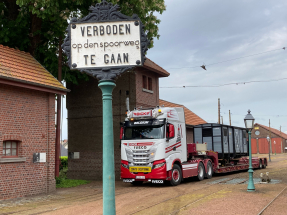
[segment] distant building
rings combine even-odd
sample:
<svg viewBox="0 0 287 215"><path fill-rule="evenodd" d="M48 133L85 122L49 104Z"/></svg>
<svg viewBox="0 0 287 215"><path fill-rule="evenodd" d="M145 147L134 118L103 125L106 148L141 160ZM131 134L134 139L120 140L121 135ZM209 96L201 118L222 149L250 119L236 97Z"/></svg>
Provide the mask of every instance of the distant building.
<svg viewBox="0 0 287 215"><path fill-rule="evenodd" d="M267 140L267 136L269 136L271 132L271 147L272 145L271 153L282 153L286 153L287 151L287 134L276 129L272 128L270 128L270 133L269 131L269 127L261 124L255 123L254 128L252 131L251 137L252 145L252 153L256 154L269 153L269 144Z"/></svg>
<svg viewBox="0 0 287 215"><path fill-rule="evenodd" d="M17 50L0 45L0 144L0 200L51 192L56 190L55 180L55 94L66 94L68 90L56 79L28 53Z"/></svg>
<svg viewBox="0 0 287 215"><path fill-rule="evenodd" d="M66 139L60 142L60 156L68 156L68 140Z"/></svg>

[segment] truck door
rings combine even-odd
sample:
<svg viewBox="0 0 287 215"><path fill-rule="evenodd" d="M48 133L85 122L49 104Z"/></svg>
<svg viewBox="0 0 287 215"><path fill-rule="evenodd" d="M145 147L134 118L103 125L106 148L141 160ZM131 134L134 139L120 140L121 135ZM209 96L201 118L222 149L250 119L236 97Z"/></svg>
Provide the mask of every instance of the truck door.
<svg viewBox="0 0 287 215"><path fill-rule="evenodd" d="M171 154L173 150L173 146L175 146L175 138L176 140L175 135L175 128L174 124L168 123L167 122L166 129L166 144L165 153L167 154Z"/></svg>
<svg viewBox="0 0 287 215"><path fill-rule="evenodd" d="M166 153L171 154L175 152L176 153L177 151L177 153L181 152L181 148L182 130L182 126L179 124L174 123L169 123L167 124L166 135L167 139L166 146Z"/></svg>

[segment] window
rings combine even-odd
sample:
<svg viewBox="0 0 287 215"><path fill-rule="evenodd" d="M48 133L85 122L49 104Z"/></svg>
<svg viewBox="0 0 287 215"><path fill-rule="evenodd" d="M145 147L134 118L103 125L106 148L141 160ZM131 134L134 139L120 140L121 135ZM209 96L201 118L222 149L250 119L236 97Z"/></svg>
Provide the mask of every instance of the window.
<svg viewBox="0 0 287 215"><path fill-rule="evenodd" d="M3 144L3 156L6 157L18 157L18 142L16 141L4 141Z"/></svg>
<svg viewBox="0 0 287 215"><path fill-rule="evenodd" d="M148 77L148 90L151 90L152 92L152 78Z"/></svg>
<svg viewBox="0 0 287 215"><path fill-rule="evenodd" d="M127 140L147 139L163 139L164 137L164 127L163 125L160 125L156 126L152 126L146 127L148 126L130 127L126 127L124 130L124 139Z"/></svg>
<svg viewBox="0 0 287 215"><path fill-rule="evenodd" d="M143 88L146 89L147 89L147 79L145 75L141 76L143 77L142 82L143 80Z"/></svg>

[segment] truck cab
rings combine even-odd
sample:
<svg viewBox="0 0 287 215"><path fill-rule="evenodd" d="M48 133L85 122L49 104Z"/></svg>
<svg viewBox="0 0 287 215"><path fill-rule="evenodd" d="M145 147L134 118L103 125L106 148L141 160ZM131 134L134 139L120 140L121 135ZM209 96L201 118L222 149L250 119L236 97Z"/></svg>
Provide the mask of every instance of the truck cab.
<svg viewBox="0 0 287 215"><path fill-rule="evenodd" d="M158 107L149 109L139 109L127 112L127 116L121 128L121 177L124 182L141 183L144 181L149 181L153 183L164 183L165 180L169 180L176 185L182 177L176 177L176 175L181 175L181 168L175 168L187 160L187 152L186 135L184 111L183 108Z"/></svg>

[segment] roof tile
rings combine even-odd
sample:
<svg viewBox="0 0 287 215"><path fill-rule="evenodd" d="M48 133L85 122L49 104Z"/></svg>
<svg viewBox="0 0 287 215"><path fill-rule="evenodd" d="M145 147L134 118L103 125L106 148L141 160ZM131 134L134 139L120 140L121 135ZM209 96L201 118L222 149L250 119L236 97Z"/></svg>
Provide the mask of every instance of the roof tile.
<svg viewBox="0 0 287 215"><path fill-rule="evenodd" d="M191 111L183 105L179 104L173 103L163 100L160 99L159 102L160 106L164 105L166 107L183 107L184 109L186 124L191 125L196 125L203 124L207 123L207 122Z"/></svg>
<svg viewBox="0 0 287 215"><path fill-rule="evenodd" d="M150 69L155 72L159 74L163 77L167 77L171 74L169 73L161 67L148 58L146 58L146 59L143 66L146 68Z"/></svg>
<svg viewBox="0 0 287 215"><path fill-rule="evenodd" d="M285 139L287 139L287 134L283 132L280 132L279 130L272 128L270 128L270 131L275 134ZM269 130L269 127L267 126L256 123L255 123L254 127L255 126L257 125L262 127L266 129L267 130Z"/></svg>
<svg viewBox="0 0 287 215"><path fill-rule="evenodd" d="M43 85L43 87L51 87L66 91L67 89L49 72L34 58L30 54L26 52L20 51L6 46L0 45L0 78L3 77L11 78L15 80L26 81L38 84Z"/></svg>

